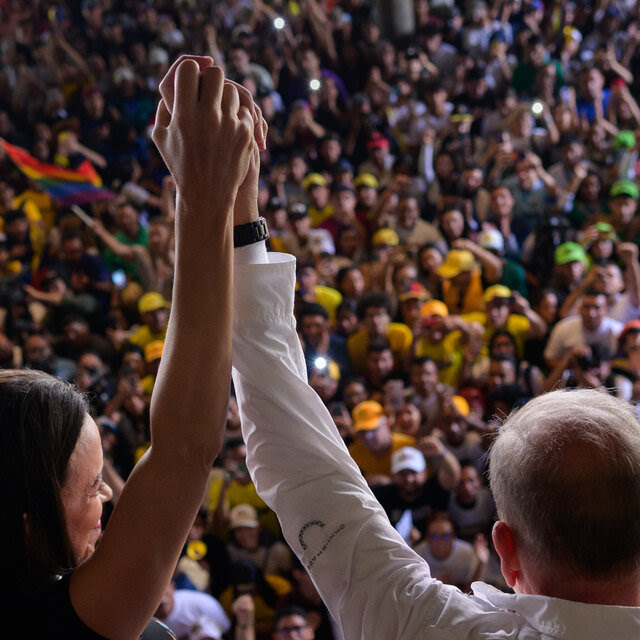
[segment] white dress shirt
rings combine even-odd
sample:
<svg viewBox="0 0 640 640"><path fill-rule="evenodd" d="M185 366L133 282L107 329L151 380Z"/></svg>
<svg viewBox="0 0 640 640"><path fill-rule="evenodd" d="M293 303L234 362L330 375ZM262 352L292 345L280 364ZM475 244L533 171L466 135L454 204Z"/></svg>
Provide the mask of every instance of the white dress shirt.
<svg viewBox="0 0 640 640"><path fill-rule="evenodd" d="M327 409L306 381L306 367L293 316L295 263L291 255L266 253L259 245L236 250L234 277L233 375L248 452L247 463L259 494L279 517L285 537L311 575L323 599L341 627L346 640L481 639L543 639L616 640L640 638L640 608L591 605L540 596L506 594L480 582L473 585L473 595L467 595L432 578L427 563L409 547L391 525L348 452ZM256 260L269 260L269 264L246 264Z"/></svg>

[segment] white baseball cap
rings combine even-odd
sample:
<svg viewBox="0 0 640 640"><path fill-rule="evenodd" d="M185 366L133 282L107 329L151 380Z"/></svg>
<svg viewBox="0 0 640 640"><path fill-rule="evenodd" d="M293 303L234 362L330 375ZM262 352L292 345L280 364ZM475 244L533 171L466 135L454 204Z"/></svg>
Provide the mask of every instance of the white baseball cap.
<svg viewBox="0 0 640 640"><path fill-rule="evenodd" d="M478 237L478 244L485 249L491 250L502 251L504 248L504 238L500 231L496 229L487 229L480 233Z"/></svg>
<svg viewBox="0 0 640 640"><path fill-rule="evenodd" d="M420 473L426 470L426 461L422 452L413 447L405 446L395 451L391 457L391 472L394 474L404 470L409 470Z"/></svg>

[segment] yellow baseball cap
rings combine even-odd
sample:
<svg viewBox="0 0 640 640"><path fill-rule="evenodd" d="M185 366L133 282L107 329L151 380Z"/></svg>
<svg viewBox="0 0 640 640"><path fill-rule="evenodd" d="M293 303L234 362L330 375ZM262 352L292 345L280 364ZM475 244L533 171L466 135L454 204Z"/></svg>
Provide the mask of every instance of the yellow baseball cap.
<svg viewBox="0 0 640 640"><path fill-rule="evenodd" d="M163 308L170 308L170 304L159 292L149 292L142 295L138 301L138 310L140 314Z"/></svg>
<svg viewBox="0 0 640 640"><path fill-rule="evenodd" d="M457 411L463 416L468 416L470 411L469 405L467 400L463 396L457 395L453 395L452 401Z"/></svg>
<svg viewBox="0 0 640 640"><path fill-rule="evenodd" d="M511 289L503 285L497 284L491 286L487 288L483 296L484 303L488 303L497 298L510 298L512 295Z"/></svg>
<svg viewBox="0 0 640 640"><path fill-rule="evenodd" d="M375 430L379 425L381 418L385 416L384 410L381 404L375 401L363 401L354 407L352 411L352 417L355 431Z"/></svg>
<svg viewBox="0 0 640 640"><path fill-rule="evenodd" d="M311 187L316 186L327 186L327 182L323 175L319 173L310 173L303 179L302 184L303 189L307 190Z"/></svg>
<svg viewBox="0 0 640 640"><path fill-rule="evenodd" d="M439 300L429 300L423 304L421 309L420 314L423 318L436 315L436 316L447 317L449 314L447 305L443 302Z"/></svg>
<svg viewBox="0 0 640 640"><path fill-rule="evenodd" d="M443 263L437 271L438 275L447 279L452 278L460 273L474 270L478 266L471 251L454 249L449 251Z"/></svg>
<svg viewBox="0 0 640 640"><path fill-rule="evenodd" d="M398 246L399 242L399 237L397 233L392 229L384 228L379 230L375 233L372 238L372 244L375 246L385 245L392 246Z"/></svg>
<svg viewBox="0 0 640 640"><path fill-rule="evenodd" d="M354 181L354 186L357 188L364 186L379 189L379 182L375 175L368 173L362 173L357 176Z"/></svg>

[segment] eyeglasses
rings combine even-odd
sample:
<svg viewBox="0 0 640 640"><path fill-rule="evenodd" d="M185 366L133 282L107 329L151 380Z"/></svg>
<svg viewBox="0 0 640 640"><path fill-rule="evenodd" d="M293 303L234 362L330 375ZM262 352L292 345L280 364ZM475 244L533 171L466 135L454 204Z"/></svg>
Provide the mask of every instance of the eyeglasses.
<svg viewBox="0 0 640 640"><path fill-rule="evenodd" d="M275 632L277 636L284 638L288 637L289 635L302 633L309 625L305 625L303 626L297 626L283 627Z"/></svg>
<svg viewBox="0 0 640 640"><path fill-rule="evenodd" d="M436 541L449 541L453 538L453 534L451 533L445 533L441 534L437 533L433 533L429 535L429 539Z"/></svg>

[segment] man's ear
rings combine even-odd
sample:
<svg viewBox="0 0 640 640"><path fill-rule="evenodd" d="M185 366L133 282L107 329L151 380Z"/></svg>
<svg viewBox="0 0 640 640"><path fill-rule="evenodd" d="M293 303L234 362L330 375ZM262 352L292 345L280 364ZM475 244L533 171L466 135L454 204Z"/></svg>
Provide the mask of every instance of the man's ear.
<svg viewBox="0 0 640 640"><path fill-rule="evenodd" d="M517 551L517 542L513 532L505 522L500 520L494 523L492 531L492 538L495 549L501 561L501 571L508 585L513 588L514 587L521 572L521 568Z"/></svg>

